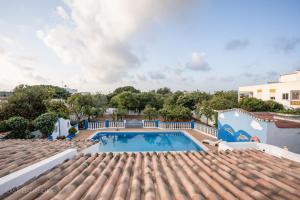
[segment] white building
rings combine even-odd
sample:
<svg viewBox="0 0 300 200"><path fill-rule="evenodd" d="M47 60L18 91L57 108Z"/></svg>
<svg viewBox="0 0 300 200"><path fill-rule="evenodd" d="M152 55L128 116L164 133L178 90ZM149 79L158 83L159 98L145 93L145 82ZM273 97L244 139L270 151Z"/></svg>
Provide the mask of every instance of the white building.
<svg viewBox="0 0 300 200"><path fill-rule="evenodd" d="M246 97L254 97L258 99L265 100L273 100L284 105L285 107L292 108L300 108L300 70L298 70L292 73L281 75L278 82L269 83L267 84L248 86L239 87L239 99Z"/></svg>
<svg viewBox="0 0 300 200"><path fill-rule="evenodd" d="M240 109L229 109L231 110L220 111L218 115L218 139L229 142L249 142L254 141L267 144L274 145L281 148L286 147L291 151L295 153L300 153L300 120L291 118L289 116L266 112L248 112L244 110Z"/></svg>
<svg viewBox="0 0 300 200"><path fill-rule="evenodd" d="M71 127L70 120L68 119L59 118L55 124L55 126L54 130L52 134L53 139L55 139L60 136L66 136L64 137L68 136L69 133L68 132Z"/></svg>

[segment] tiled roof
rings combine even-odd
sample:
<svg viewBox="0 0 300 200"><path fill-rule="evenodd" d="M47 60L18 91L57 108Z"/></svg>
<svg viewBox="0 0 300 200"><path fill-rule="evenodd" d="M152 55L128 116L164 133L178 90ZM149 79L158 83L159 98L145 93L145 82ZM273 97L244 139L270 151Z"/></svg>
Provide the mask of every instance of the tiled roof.
<svg viewBox="0 0 300 200"><path fill-rule="evenodd" d="M274 113L264 112L250 112L257 117L265 120L274 121L276 126L279 128L300 128L300 122L298 121L293 121L286 119L283 118L285 117L281 117L281 116Z"/></svg>
<svg viewBox="0 0 300 200"><path fill-rule="evenodd" d="M277 120L275 123L278 128L300 128L300 123L298 122L283 120Z"/></svg>
<svg viewBox="0 0 300 200"><path fill-rule="evenodd" d="M79 151L93 144L92 140L91 142L77 141L79 142L71 141L64 141L56 140L58 141L38 140L17 140L11 139L13 140L4 140L0 141L0 178L8 174L21 169L39 161L63 151L69 148L77 148Z"/></svg>
<svg viewBox="0 0 300 200"><path fill-rule="evenodd" d="M75 158L67 161L48 172L30 181L10 194L6 194L1 198L13 200L37 199L42 200L54 199L59 200L70 199L74 200L79 199L104 199L153 200L157 199L164 200L176 199L180 200L187 199L240 199L244 200L251 199L300 199L300 163L275 157L259 151L249 150L245 151L217 152L154 153L150 154L135 153L129 154L125 153L107 154L79 155Z"/></svg>

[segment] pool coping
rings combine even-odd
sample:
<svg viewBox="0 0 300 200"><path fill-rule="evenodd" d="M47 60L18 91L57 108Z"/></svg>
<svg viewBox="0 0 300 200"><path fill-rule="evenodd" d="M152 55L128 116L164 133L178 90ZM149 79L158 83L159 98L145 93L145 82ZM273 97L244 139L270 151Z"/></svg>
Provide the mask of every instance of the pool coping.
<svg viewBox="0 0 300 200"><path fill-rule="evenodd" d="M194 150L186 151L127 151L109 152L90 152L97 144L97 147L99 142L81 151L81 153L87 154L90 153L166 153L170 152L172 153L189 152L199 152ZM159 132L180 132L190 139L196 144L205 152L209 151L209 149L193 136L185 130L160 130L158 131L135 131L138 132L146 133ZM134 131L100 131L96 132L87 138L91 140L97 133L102 132L111 132L115 133L132 132L136 132Z"/></svg>

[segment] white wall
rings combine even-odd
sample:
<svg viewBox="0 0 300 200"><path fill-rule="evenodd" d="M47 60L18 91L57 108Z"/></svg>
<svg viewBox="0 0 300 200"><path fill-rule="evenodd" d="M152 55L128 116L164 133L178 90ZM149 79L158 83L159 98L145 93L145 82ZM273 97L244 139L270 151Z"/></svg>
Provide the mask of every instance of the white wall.
<svg viewBox="0 0 300 200"><path fill-rule="evenodd" d="M269 144L277 146L283 148L281 147L287 146L290 152L291 151L296 153L300 153L300 128L278 128L274 122L270 122L269 124L268 122L267 140L267 144Z"/></svg>
<svg viewBox="0 0 300 200"><path fill-rule="evenodd" d="M280 76L279 81L282 82L298 81L300 80L300 71L297 71L294 73L282 75Z"/></svg>
<svg viewBox="0 0 300 200"><path fill-rule="evenodd" d="M53 139L55 139L59 136L66 136L68 135L68 131L71 127L70 122L70 120L68 119L59 118L57 122L55 124L55 128L53 133L52 134Z"/></svg>

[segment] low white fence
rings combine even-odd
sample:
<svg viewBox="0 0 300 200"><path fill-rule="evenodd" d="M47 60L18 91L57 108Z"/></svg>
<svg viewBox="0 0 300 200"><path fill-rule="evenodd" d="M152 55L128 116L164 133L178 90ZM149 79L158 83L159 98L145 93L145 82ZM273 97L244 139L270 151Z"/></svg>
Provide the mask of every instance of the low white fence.
<svg viewBox="0 0 300 200"><path fill-rule="evenodd" d="M88 130L94 130L101 129L105 127L104 124L104 122L88 122Z"/></svg>
<svg viewBox="0 0 300 200"><path fill-rule="evenodd" d="M199 131L207 135L211 136L215 138L218 138L218 130L215 128L204 125L203 124L195 123L195 125L194 129Z"/></svg>
<svg viewBox="0 0 300 200"><path fill-rule="evenodd" d="M158 122L154 121L144 121L143 119L143 127L146 128L157 128L156 123Z"/></svg>
<svg viewBox="0 0 300 200"><path fill-rule="evenodd" d="M109 121L109 128L124 128L125 126L125 125L124 121Z"/></svg>
<svg viewBox="0 0 300 200"><path fill-rule="evenodd" d="M160 122L159 124L159 128L168 129L192 129L192 122Z"/></svg>
<svg viewBox="0 0 300 200"><path fill-rule="evenodd" d="M218 131L216 128L193 122L161 122L148 120L143 120L143 128L152 128L173 129L194 129L197 131L215 138L218 138ZM101 121L95 122L88 122L88 130L96 130L106 128L125 128L125 125L126 121L107 121L109 120L102 122Z"/></svg>

